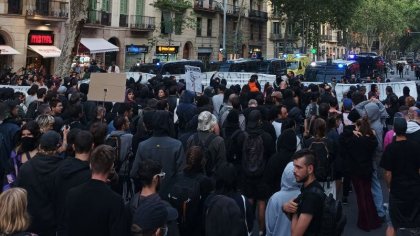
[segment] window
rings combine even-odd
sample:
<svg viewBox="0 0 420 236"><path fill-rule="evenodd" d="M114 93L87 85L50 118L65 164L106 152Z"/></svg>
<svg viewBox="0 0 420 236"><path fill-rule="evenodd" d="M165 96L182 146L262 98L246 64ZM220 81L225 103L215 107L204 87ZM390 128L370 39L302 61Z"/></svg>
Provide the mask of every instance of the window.
<svg viewBox="0 0 420 236"><path fill-rule="evenodd" d="M258 40L262 40L262 28L263 26L262 25L258 25Z"/></svg>
<svg viewBox="0 0 420 236"><path fill-rule="evenodd" d="M290 35L294 34L293 33L293 25L291 24L289 24L288 28L288 32L286 32Z"/></svg>
<svg viewBox="0 0 420 236"><path fill-rule="evenodd" d="M173 27L172 23L171 14L169 11L163 11L161 17L161 33L165 34L169 34L173 32Z"/></svg>
<svg viewBox="0 0 420 236"><path fill-rule="evenodd" d="M250 26L250 39L253 40L254 39L253 34L254 28L252 23Z"/></svg>
<svg viewBox="0 0 420 236"><path fill-rule="evenodd" d="M128 11L128 0L120 0L120 14L125 15L127 15Z"/></svg>
<svg viewBox="0 0 420 236"><path fill-rule="evenodd" d="M174 22L175 26L175 34L178 35L182 34L182 30L183 18L183 14L175 13L175 18Z"/></svg>
<svg viewBox="0 0 420 236"><path fill-rule="evenodd" d="M207 37L211 37L212 35L212 19L207 19Z"/></svg>
<svg viewBox="0 0 420 236"><path fill-rule="evenodd" d="M144 11L143 13L144 9L144 0L136 0L136 15L143 15Z"/></svg>
<svg viewBox="0 0 420 236"><path fill-rule="evenodd" d="M89 9L92 10L97 10L97 4L96 0L90 0L89 3Z"/></svg>
<svg viewBox="0 0 420 236"><path fill-rule="evenodd" d="M272 33L275 34L280 34L280 22L273 22L272 29Z"/></svg>
<svg viewBox="0 0 420 236"><path fill-rule="evenodd" d="M110 12L110 1L108 0L102 0L102 8L101 10L106 12Z"/></svg>
<svg viewBox="0 0 420 236"><path fill-rule="evenodd" d="M21 0L8 0L8 14L21 14Z"/></svg>
<svg viewBox="0 0 420 236"><path fill-rule="evenodd" d="M196 36L201 36L202 30L202 18L198 17L197 20L196 25L197 23L196 28Z"/></svg>

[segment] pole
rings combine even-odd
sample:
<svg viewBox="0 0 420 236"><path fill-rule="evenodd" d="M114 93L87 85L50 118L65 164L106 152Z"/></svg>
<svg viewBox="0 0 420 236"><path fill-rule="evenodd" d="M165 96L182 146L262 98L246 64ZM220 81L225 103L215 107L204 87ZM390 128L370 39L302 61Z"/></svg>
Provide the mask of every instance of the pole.
<svg viewBox="0 0 420 236"><path fill-rule="evenodd" d="M223 10L223 61L227 60L227 56L226 41L226 22L227 6L227 0L223 0L223 5L224 3Z"/></svg>

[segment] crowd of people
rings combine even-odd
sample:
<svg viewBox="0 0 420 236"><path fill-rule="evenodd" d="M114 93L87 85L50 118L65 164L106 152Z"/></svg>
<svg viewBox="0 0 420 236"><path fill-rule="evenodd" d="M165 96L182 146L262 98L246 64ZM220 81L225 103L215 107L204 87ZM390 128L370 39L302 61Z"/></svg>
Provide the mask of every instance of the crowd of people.
<svg viewBox="0 0 420 236"><path fill-rule="evenodd" d="M257 231L259 235L324 235L323 206L329 195L347 205L349 191L355 191L357 197L358 215L357 227L368 232L387 224L387 235L391 236L402 230L417 236L420 228L420 160L417 155L420 151L420 108L408 87L404 88L404 95L399 97L388 87L385 101L379 101L378 87L372 84L368 93L365 86L351 86L341 102L337 100L333 87L327 84L303 86L299 79L292 76L272 84L259 85L258 75L252 75L247 85L226 87L226 80L214 78L202 94L185 90L185 84L174 77L155 77L146 84L128 80L124 103L98 102L86 100L90 84L79 84L75 73L68 78L48 77L35 74L31 76L16 76L16 84L31 86L27 94L8 88L0 88L0 174L3 185L0 197L0 235L174 235L245 236ZM381 180L385 180L390 191L389 199L384 199Z"/></svg>

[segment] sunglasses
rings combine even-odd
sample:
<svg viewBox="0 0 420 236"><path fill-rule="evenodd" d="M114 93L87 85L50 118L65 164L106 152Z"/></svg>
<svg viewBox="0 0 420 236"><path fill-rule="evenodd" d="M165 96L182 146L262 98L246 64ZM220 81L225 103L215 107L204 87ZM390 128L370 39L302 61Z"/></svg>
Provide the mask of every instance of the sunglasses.
<svg viewBox="0 0 420 236"><path fill-rule="evenodd" d="M164 179L166 174L165 172L161 172L161 173L154 175L157 176L162 179Z"/></svg>

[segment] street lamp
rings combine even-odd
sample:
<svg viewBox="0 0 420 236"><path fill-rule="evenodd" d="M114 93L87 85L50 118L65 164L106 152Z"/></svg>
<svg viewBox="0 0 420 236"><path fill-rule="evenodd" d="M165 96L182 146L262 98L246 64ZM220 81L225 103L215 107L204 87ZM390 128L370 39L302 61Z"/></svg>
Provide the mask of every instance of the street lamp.
<svg viewBox="0 0 420 236"><path fill-rule="evenodd" d="M220 2L216 1L219 5L222 5L221 7L223 10L223 37L222 41L223 55L223 60L224 62L227 58L226 41L226 24L227 6L227 1L229 0L223 0L223 5Z"/></svg>
<svg viewBox="0 0 420 236"><path fill-rule="evenodd" d="M223 60L224 62L227 58L226 41L226 22L227 6L227 0L223 0Z"/></svg>

